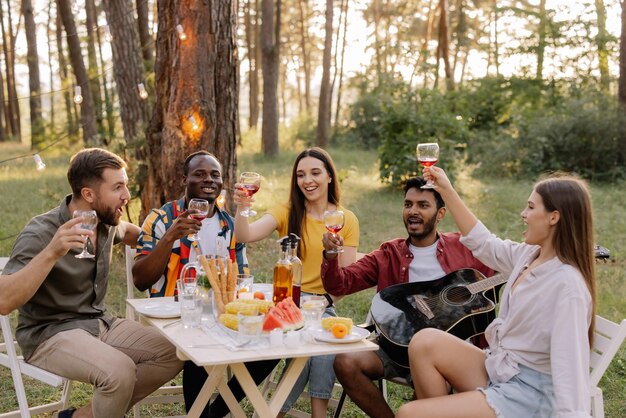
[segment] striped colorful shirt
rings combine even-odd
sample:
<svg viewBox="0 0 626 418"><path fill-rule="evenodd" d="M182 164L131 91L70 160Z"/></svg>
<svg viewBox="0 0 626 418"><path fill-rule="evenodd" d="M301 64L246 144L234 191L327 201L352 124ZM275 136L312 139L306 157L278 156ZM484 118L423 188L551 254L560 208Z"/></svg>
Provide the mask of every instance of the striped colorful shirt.
<svg viewBox="0 0 626 418"><path fill-rule="evenodd" d="M153 209L148 215L143 223L136 248L137 256L150 254L175 220L186 209L186 202L184 197L176 201L172 201L167 203L159 209ZM191 247L196 248L197 244L191 241L185 236L174 243L171 254L163 274L150 290L151 297L164 296L174 296L176 288L176 282L184 265L189 262ZM228 213L216 207L216 212L219 217L221 231L217 235L223 237L228 244L228 251L230 259L237 262L240 273L248 273L248 265L245 244L236 242L234 235L234 221Z"/></svg>

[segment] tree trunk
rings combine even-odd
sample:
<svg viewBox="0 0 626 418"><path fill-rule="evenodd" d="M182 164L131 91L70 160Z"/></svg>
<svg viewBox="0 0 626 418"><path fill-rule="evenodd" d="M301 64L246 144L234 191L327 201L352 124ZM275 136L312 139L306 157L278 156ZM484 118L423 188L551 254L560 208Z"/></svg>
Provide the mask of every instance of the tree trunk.
<svg viewBox="0 0 626 418"><path fill-rule="evenodd" d="M543 79L543 70L544 58L546 43L546 19L545 6L546 0L540 0L538 13L540 20L538 30L539 37L537 49L537 60L536 77L539 81Z"/></svg>
<svg viewBox="0 0 626 418"><path fill-rule="evenodd" d="M49 2L48 6L46 26L47 50L48 55L49 59L48 60L49 82L51 91L55 91L55 77L59 75L55 73L53 66L53 59L52 61L53 53L52 49L53 41L52 36L51 25L54 20L52 14L52 8L53 2ZM51 98L50 103L50 120L55 121L56 112L55 100Z"/></svg>
<svg viewBox="0 0 626 418"><path fill-rule="evenodd" d="M99 138L104 139L106 135L103 118L103 110L100 80L106 77L100 77L100 69L98 65L96 53L96 43L100 40L96 36L98 17L94 0L85 0L86 17L87 37L88 64L89 83L94 103L97 127Z"/></svg>
<svg viewBox="0 0 626 418"><path fill-rule="evenodd" d="M262 148L265 156L277 156L279 151L278 142L278 113L277 92L279 72L280 30L280 22L281 0L277 0L276 5L276 19L274 19L274 4L273 0L262 0L262 14L261 37L263 76L263 109L262 132Z"/></svg>
<svg viewBox="0 0 626 418"><path fill-rule="evenodd" d="M230 190L235 183L236 163L238 88L235 34L236 28L236 11L231 0L215 0L211 2L201 2L194 0L183 0L175 3L167 0L158 0L158 25L155 70L157 96L151 120L146 132L148 153L146 157L147 173L141 192L142 200L142 220L151 208L160 207L165 201L181 197L184 189L182 182L182 163L189 153L203 149L214 153L223 166L224 190ZM187 36L186 40L180 40L174 27L181 23Z"/></svg>
<svg viewBox="0 0 626 418"><path fill-rule="evenodd" d="M44 123L42 115L41 91L39 65L37 43L37 28L34 18L32 5L30 0L22 0L22 13L24 17L26 38L27 40L27 60L29 72L29 88L30 96L29 100L31 133L31 149L36 149L40 148L44 140L45 134Z"/></svg>
<svg viewBox="0 0 626 418"><path fill-rule="evenodd" d="M349 4L348 0L342 0L343 20L343 33L341 47L341 54L339 70L339 82L337 91L337 95L335 113L334 130L335 136L338 132L339 126L339 120L341 104L342 90L343 84L344 62L347 38L347 17L349 8ZM341 28L341 21L340 26Z"/></svg>
<svg viewBox="0 0 626 418"><path fill-rule="evenodd" d="M142 60L139 37L131 3L125 0L104 0L103 4L107 20L112 36L111 43L114 67L114 75L120 102L120 112L126 145L132 148L136 147L139 140L143 136L149 116L148 102L140 98L138 91L138 83L145 83L144 66Z"/></svg>
<svg viewBox="0 0 626 418"><path fill-rule="evenodd" d="M444 67L446 82L446 87L448 91L454 90L454 80L450 64L449 55L449 40L448 29L447 6L447 0L440 0L440 9L439 32L439 53L444 63Z"/></svg>
<svg viewBox="0 0 626 418"><path fill-rule="evenodd" d="M249 65L248 79L249 81L249 114L248 127L256 129L258 123L259 111L259 73L258 69L259 65L258 59L259 41L259 12L258 1L254 2L256 6L254 10L254 16L252 16L252 0L248 0L244 5L244 17L245 35L247 50L247 54Z"/></svg>
<svg viewBox="0 0 626 418"><path fill-rule="evenodd" d="M89 81L82 55L81 47L69 0L56 0L59 13L65 29L70 55L70 61L77 81L77 85L81 87L81 92L83 97L83 101L80 105L81 121L83 132L83 141L86 146L97 146L101 145L100 139L97 135L93 99L89 85Z"/></svg>
<svg viewBox="0 0 626 418"><path fill-rule="evenodd" d="M622 1L621 6L621 28L619 62L619 69L620 67L618 86L618 100L623 117L626 118L626 1ZM626 162L626 129L624 129L624 124L622 124L622 131L620 140L622 144L621 149L621 161L622 167Z"/></svg>
<svg viewBox="0 0 626 418"><path fill-rule="evenodd" d="M15 38L13 35L13 29L10 6L7 10L7 19L8 27L5 27L5 21L1 1L0 3L0 27L2 32L3 42L3 50L5 57L5 61L7 93L7 104L5 108L6 126L6 134L10 136L14 140L21 141L20 113L15 78Z"/></svg>
<svg viewBox="0 0 626 418"><path fill-rule="evenodd" d="M333 25L333 0L326 0L325 25L325 37L322 68L322 77L320 89L316 143L318 147L327 148L330 124L331 104L330 79L330 67L332 51Z"/></svg>
<svg viewBox="0 0 626 418"><path fill-rule="evenodd" d="M146 73L151 73L154 68L154 54L152 34L150 28L149 16L150 12L149 7L149 2L145 0L136 0L137 20L144 68Z"/></svg>
<svg viewBox="0 0 626 418"><path fill-rule="evenodd" d="M76 133L78 129L75 119L74 107L72 105L72 99L70 93L71 83L68 76L68 67L63 47L63 43L62 24L60 14L57 8L57 14L55 19L56 23L56 42L60 73L61 81L61 85L63 88L63 97L65 106L67 130L70 134Z"/></svg>
<svg viewBox="0 0 626 418"><path fill-rule="evenodd" d="M596 43L598 51L600 78L600 83L603 90L608 90L610 82L609 67L608 60L609 52L607 48L607 43L609 36L606 27L606 18L607 20L606 9L603 0L595 0L595 4L597 17L597 22L598 32L596 36Z"/></svg>
<svg viewBox="0 0 626 418"><path fill-rule="evenodd" d="M308 44L308 0L299 0L298 4L300 17L299 25L300 35L300 40L302 59L302 63L304 71L304 105L306 113L310 112L311 104L311 94L310 89L311 81L310 58L310 54Z"/></svg>

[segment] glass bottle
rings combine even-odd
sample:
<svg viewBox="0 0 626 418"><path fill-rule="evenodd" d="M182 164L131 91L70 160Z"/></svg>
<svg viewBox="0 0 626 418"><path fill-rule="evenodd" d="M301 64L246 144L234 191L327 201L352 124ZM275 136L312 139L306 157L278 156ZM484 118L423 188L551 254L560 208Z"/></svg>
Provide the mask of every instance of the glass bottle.
<svg viewBox="0 0 626 418"><path fill-rule="evenodd" d="M279 240L281 247L281 254L279 259L274 266L273 281L273 302L277 303L288 297L292 296L292 288L293 278L292 265L290 261L289 242L289 237L284 237Z"/></svg>
<svg viewBox="0 0 626 418"><path fill-rule="evenodd" d="M290 247L291 249L289 262L290 261L292 265L293 278L292 289L292 296L294 303L300 308L301 285L302 281L302 262L297 254L298 242L301 238L294 233L290 233L289 236Z"/></svg>

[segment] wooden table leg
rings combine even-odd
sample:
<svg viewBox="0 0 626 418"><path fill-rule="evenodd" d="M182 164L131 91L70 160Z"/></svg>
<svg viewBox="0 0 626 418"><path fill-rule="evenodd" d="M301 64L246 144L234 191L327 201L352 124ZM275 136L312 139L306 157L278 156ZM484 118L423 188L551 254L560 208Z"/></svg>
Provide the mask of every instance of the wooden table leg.
<svg viewBox="0 0 626 418"><path fill-rule="evenodd" d="M187 416L193 418L198 418L209 401L211 396L220 382L224 381L227 365L217 365L215 366L209 366L205 367L208 374L208 376L201 390L193 404Z"/></svg>
<svg viewBox="0 0 626 418"><path fill-rule="evenodd" d="M235 377L236 377L247 396L255 411L260 418L275 418L278 414L299 375L302 371L308 359L307 357L303 357L293 359L290 364L279 384L276 391L272 397L270 404L267 403L247 369L243 363L231 364L231 368Z"/></svg>
<svg viewBox="0 0 626 418"><path fill-rule="evenodd" d="M295 383L305 366L309 358L307 357L300 357L296 358L292 358L286 370L283 372L282 377L273 395L269 404L272 411L275 411L274 416L276 416L284 404Z"/></svg>

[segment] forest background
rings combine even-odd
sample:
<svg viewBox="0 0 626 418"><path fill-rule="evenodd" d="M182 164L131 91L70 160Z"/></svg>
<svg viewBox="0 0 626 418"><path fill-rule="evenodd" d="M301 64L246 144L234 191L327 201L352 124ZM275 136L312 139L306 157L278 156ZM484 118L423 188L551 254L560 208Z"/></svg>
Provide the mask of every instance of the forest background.
<svg viewBox="0 0 626 418"><path fill-rule="evenodd" d="M533 179L544 173L562 169L590 180L596 203L598 241L611 249L613 262L600 268L607 286L601 296L600 313L616 321L624 317L624 257L623 188L626 171L626 25L625 2L617 0L562 1L558 0L227 0L203 1L109 0L0 0L0 191L10 214L0 221L0 254L8 256L15 236L29 218L53 206L63 194L63 171L71 154L84 146L103 146L127 158L134 199L127 217L137 224L149 209L181 194L180 162L188 152L203 148L215 153L224 165L226 189L230 191L238 172L253 169L266 175L265 192L282 191L295 152L312 145L329 147L337 160L348 206L358 213L365 235L361 251L372 251L392 231L403 234L380 219L388 217L398 223L395 206L387 207L382 200L399 201L397 187L408 177L419 172L414 153L417 142L440 142L440 162L459 182L486 178L485 183L468 183L476 209L488 216L494 230L516 240L520 235L508 225L517 213L510 203L523 204ZM626 376L623 348L603 383L612 417L624 416ZM273 251L266 242L255 249L260 253ZM346 311L364 304L347 301ZM356 308L355 317L366 314Z"/></svg>

